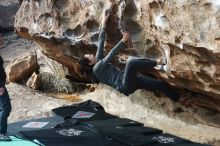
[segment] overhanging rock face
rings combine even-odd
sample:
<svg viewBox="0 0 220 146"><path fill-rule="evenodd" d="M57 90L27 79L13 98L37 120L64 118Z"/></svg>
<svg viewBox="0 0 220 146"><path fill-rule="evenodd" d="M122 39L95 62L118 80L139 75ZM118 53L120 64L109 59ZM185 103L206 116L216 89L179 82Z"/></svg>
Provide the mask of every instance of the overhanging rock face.
<svg viewBox="0 0 220 146"><path fill-rule="evenodd" d="M113 6L112 13L107 25L107 34L106 53L120 40L122 31L127 30L131 36L131 42L127 47L136 49L136 56L141 57L145 57L154 59L167 56L168 64L165 68L165 73L153 71L156 76L179 88L187 89L201 94L207 96L208 103L212 101L216 104L215 109L219 108L220 96L220 34L219 30L220 20L220 3L216 0L192 1L179 0L175 1L171 0L125 0L115 0L115 5ZM42 52L51 58L67 66L72 74L77 78L82 80L86 79L79 73L77 61L84 53L95 53L98 39L99 30L101 19L105 9L109 7L111 1L107 0L24 0L19 10L16 15L15 25L17 33L26 38L34 40L41 45ZM115 64L120 66L120 57L131 54L130 50L122 50L115 60ZM212 108L211 102L208 106Z"/></svg>

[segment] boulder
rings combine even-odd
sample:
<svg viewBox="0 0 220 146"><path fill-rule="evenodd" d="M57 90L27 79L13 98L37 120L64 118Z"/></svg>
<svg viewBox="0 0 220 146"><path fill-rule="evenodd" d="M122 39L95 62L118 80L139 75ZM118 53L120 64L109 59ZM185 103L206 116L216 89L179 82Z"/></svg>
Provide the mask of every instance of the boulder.
<svg viewBox="0 0 220 146"><path fill-rule="evenodd" d="M33 73L33 75L28 80L26 85L31 88L35 90L39 90L47 92L56 93L74 93L77 89L77 85L64 78L60 78L53 74L45 72L44 72L39 74Z"/></svg>
<svg viewBox="0 0 220 146"><path fill-rule="evenodd" d="M32 75L34 73L32 72L38 71L39 67L37 61L37 57L36 52L31 52L21 57L16 59L8 64L6 68L7 81L10 82L17 82L22 81L26 79Z"/></svg>
<svg viewBox="0 0 220 146"><path fill-rule="evenodd" d="M56 75L57 74L53 74L46 72L42 72L38 74L34 73L32 75L27 82L26 85L34 90L38 90L50 93L63 93L70 94L76 92L81 92L86 90L90 92L91 91L92 91L93 86L89 84L86 84L73 82L65 78L61 78Z"/></svg>
<svg viewBox="0 0 220 146"><path fill-rule="evenodd" d="M150 71L158 78L163 80L179 89L189 90L199 95L196 101L199 105L206 105L211 109L215 109L212 105L220 102L220 40L220 4L216 1L193 1L153 0L115 0L115 4L113 5L111 15L107 25L106 54L120 40L122 31L127 30L131 36L130 46L129 44L125 50L120 51L114 62L119 67L124 67L120 61L121 56L132 55L129 49L134 48L136 53L135 56L139 57L156 59L166 56L168 63L165 67L165 72L161 72L156 70ZM20 8L16 15L15 22L16 32L23 37L29 39L36 41L41 47L41 51L47 56L55 60L68 67L71 74L79 80L84 81L88 78L84 77L79 70L78 59L86 53L95 53L97 48L97 44L101 19L106 8L108 8L112 0L79 0L75 1L67 0L23 0Z"/></svg>

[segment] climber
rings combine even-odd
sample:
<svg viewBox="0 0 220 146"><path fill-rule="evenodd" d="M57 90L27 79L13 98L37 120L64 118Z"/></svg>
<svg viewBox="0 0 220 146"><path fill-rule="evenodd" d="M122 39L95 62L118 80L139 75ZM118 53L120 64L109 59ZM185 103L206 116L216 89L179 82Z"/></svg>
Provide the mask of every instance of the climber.
<svg viewBox="0 0 220 146"><path fill-rule="evenodd" d="M11 109L11 105L9 97L9 95L5 86L6 80L6 75L3 65L4 62L1 56L0 57L0 141L10 141L10 139L7 135L6 137L7 129L7 118L9 117Z"/></svg>
<svg viewBox="0 0 220 146"><path fill-rule="evenodd" d="M133 93L136 89L145 89L153 91L160 91L170 98L174 101L179 101L183 103L187 101L188 97L181 95L177 94L169 85L164 82L144 75L140 75L139 72L143 69L149 69L154 67L158 65L165 65L166 61L163 59L154 60L146 59L128 59L124 71L119 69L111 63L112 59L117 53L119 49L124 48L126 43L129 39L129 35L128 32L124 32L121 41L110 51L106 57L103 57L104 45L105 38L106 34L105 31L106 27L106 23L109 16L109 11L105 12L102 23L101 31L99 35L99 39L98 48L95 56L92 54L85 54L79 61L80 66L81 70L89 76L93 82L106 84L118 90L126 95Z"/></svg>

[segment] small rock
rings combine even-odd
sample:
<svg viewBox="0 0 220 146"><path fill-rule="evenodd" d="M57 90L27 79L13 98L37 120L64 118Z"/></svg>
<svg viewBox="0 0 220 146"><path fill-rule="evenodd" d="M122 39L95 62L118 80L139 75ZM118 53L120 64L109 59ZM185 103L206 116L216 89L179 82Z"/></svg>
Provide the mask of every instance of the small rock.
<svg viewBox="0 0 220 146"><path fill-rule="evenodd" d="M7 80L9 82L17 82L23 80L32 75L33 72L38 71L39 67L37 63L37 57L36 52L30 52L30 53L26 55L16 59L9 64L6 68Z"/></svg>

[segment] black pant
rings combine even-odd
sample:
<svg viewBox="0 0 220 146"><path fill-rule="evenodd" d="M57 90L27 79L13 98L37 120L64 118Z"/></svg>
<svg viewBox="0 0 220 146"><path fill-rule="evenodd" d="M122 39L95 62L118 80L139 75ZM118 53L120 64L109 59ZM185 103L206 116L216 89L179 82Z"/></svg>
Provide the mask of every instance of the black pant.
<svg viewBox="0 0 220 146"><path fill-rule="evenodd" d="M156 62L148 59L128 59L128 61L126 65L125 70L122 81L122 89L125 94L130 94L134 92L135 90L140 89L144 89L154 91L160 91L170 98L174 101L178 101L179 97L179 95L167 84L163 81L157 80L153 78L146 76L138 74L139 71L144 69L151 68L155 67L157 65Z"/></svg>
<svg viewBox="0 0 220 146"><path fill-rule="evenodd" d="M6 134L7 132L7 121L9 114L10 116L11 108L11 103L9 97L8 92L5 86L1 87L4 88L4 93L1 97L0 95L0 134Z"/></svg>

